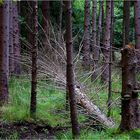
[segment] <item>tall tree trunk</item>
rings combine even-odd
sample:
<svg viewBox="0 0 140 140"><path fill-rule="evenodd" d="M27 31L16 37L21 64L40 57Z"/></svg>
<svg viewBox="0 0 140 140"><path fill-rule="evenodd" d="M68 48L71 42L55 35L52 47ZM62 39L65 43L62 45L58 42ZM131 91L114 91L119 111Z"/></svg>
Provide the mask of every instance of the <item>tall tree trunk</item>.
<svg viewBox="0 0 140 140"><path fill-rule="evenodd" d="M31 117L35 117L36 115L36 106L37 102L36 97L37 93L36 89L37 91L37 56L38 40L38 4L37 0L35 0L31 2L32 4L31 3L33 11L32 15L33 21L33 25L32 40L31 45L32 43L32 51L31 49L32 57L32 74L31 89L31 97L30 112Z"/></svg>
<svg viewBox="0 0 140 140"><path fill-rule="evenodd" d="M48 0L46 1L42 1L42 21L43 35L44 33L43 38L43 44L48 50L49 48L49 42L48 44L49 38L49 31L50 17L50 1Z"/></svg>
<svg viewBox="0 0 140 140"><path fill-rule="evenodd" d="M7 103L8 99L8 83L9 61L9 2L10 1L6 0L0 5L0 33L1 31L0 36L0 47L1 45L0 50L0 106L1 106L5 103Z"/></svg>
<svg viewBox="0 0 140 140"><path fill-rule="evenodd" d="M113 48L112 50L113 45L113 41L114 39L113 35L114 29L114 0L112 0L111 3L111 33L110 40L111 44L110 42L111 45L110 46L109 61L109 81L108 86L109 84L108 89L108 102L107 100L108 108L108 117L110 117L111 111L112 96L112 52Z"/></svg>
<svg viewBox="0 0 140 140"><path fill-rule="evenodd" d="M73 51L72 40L72 23L71 18L72 14L71 1L65 1L66 11L67 18L66 21L66 45L67 61L66 75L67 85L67 89L69 94L70 110L71 117L72 129L72 133L74 138L79 136L80 131L79 128L77 114L76 102L75 91L75 82L73 66L73 62L72 55Z"/></svg>
<svg viewBox="0 0 140 140"><path fill-rule="evenodd" d="M139 0L135 0L134 3L134 9L135 23L135 39L136 45L136 49L140 49L140 1Z"/></svg>
<svg viewBox="0 0 140 140"><path fill-rule="evenodd" d="M104 15L105 17L104 10L104 0L101 8L102 8L102 18L101 31L101 45L102 43L101 47L101 51L103 49L103 45L104 37Z"/></svg>
<svg viewBox="0 0 140 140"><path fill-rule="evenodd" d="M137 84L136 77L137 59L137 53L135 49L133 48L125 47L122 51L122 96L122 101L121 122L120 127L121 131L125 131L132 130L138 128L140 128L140 112L138 96Z"/></svg>
<svg viewBox="0 0 140 140"><path fill-rule="evenodd" d="M100 48L101 41L102 29L102 26L103 22L102 24L103 20L102 21L103 13L103 0L100 0L99 3L99 12L98 25L97 39L97 45L100 50L101 46Z"/></svg>
<svg viewBox="0 0 140 140"><path fill-rule="evenodd" d="M92 82L95 78L96 80L97 74L98 63L99 55L99 47L98 47L96 42L97 36L96 38L97 33L95 32L97 32L96 27L96 14L97 6L97 2L98 1L94 0L91 2L93 3L92 12L92 43L93 57L94 64L93 67L93 73L91 78Z"/></svg>
<svg viewBox="0 0 140 140"><path fill-rule="evenodd" d="M83 68L86 70L90 68L90 0L85 0L84 15L84 33L83 48Z"/></svg>
<svg viewBox="0 0 140 140"><path fill-rule="evenodd" d="M19 28L18 15L18 11L17 2L13 2L13 38L14 52L14 72L12 72L16 75L19 75L21 72L21 67L20 62L21 56L20 54L21 50L20 46L21 48L20 43L20 36L19 38L20 34Z"/></svg>
<svg viewBox="0 0 140 140"><path fill-rule="evenodd" d="M104 82L108 82L109 78L109 58L110 46L110 42L111 26L111 0L107 0L109 1L106 1L106 35L104 37L104 41L103 56L103 72L101 76L101 80L104 84Z"/></svg>
<svg viewBox="0 0 140 140"><path fill-rule="evenodd" d="M129 43L129 33L130 19L130 1L128 0L124 0L123 4L124 2L123 9L123 49L125 46L126 45L130 44Z"/></svg>
<svg viewBox="0 0 140 140"><path fill-rule="evenodd" d="M10 9L9 18L9 29L10 27L9 32L9 73L12 74L13 74L14 70L14 52L13 37L13 5L12 1L9 1L9 11Z"/></svg>

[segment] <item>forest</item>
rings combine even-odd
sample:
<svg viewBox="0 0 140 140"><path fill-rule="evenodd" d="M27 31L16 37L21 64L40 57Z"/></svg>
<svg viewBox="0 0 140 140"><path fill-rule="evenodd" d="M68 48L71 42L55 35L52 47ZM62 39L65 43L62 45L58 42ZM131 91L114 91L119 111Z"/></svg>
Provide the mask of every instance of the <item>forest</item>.
<svg viewBox="0 0 140 140"><path fill-rule="evenodd" d="M139 95L140 91L140 1L138 0L47 0L0 0L0 139L50 139L55 140L60 139L81 139L86 140L90 139L94 140L129 140L140 139L140 99Z"/></svg>

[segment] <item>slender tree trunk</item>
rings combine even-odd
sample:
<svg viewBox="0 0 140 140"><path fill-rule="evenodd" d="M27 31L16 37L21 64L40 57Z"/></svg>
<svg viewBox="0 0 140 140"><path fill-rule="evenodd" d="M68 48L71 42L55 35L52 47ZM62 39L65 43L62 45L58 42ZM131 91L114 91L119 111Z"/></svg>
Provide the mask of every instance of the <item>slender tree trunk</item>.
<svg viewBox="0 0 140 140"><path fill-rule="evenodd" d="M97 7L96 9L97 5L97 1L95 0L93 0L92 3L93 3L92 12L92 43L93 57L94 64L93 67L93 73L91 78L92 82L95 78L96 80L97 74L98 63L99 55L99 47L97 45L96 41L97 37L96 39L97 32L96 34L97 30L96 32L96 15Z"/></svg>
<svg viewBox="0 0 140 140"><path fill-rule="evenodd" d="M134 11L135 25L135 48L139 50L138 57L138 66L137 71L140 72L140 1L139 0L135 0L134 3Z"/></svg>
<svg viewBox="0 0 140 140"><path fill-rule="evenodd" d="M66 21L66 45L67 61L67 68L66 72L67 71L66 75L67 85L67 89L69 93L70 110L71 117L72 129L72 133L74 138L78 137L80 132L78 123L77 110L76 105L75 88L75 82L73 66L72 51L73 51L72 47L73 49L72 42L72 25L71 18L72 14L71 1L65 1L66 11L67 18Z"/></svg>
<svg viewBox="0 0 140 140"><path fill-rule="evenodd" d="M84 33L83 48L83 68L86 70L90 68L90 0L85 0L85 5L84 10L85 8L84 13Z"/></svg>
<svg viewBox="0 0 140 140"><path fill-rule="evenodd" d="M14 72L12 72L16 75L19 75L21 72L21 67L20 62L21 56L20 54L21 50L19 34L20 34L19 28L18 15L18 11L17 2L13 2L13 39L14 53Z"/></svg>
<svg viewBox="0 0 140 140"><path fill-rule="evenodd" d="M6 0L0 5L0 33L1 31L0 36L0 106L5 105L3 104L7 103L8 99L8 82L9 66L9 2L10 1Z"/></svg>
<svg viewBox="0 0 140 140"><path fill-rule="evenodd" d="M103 56L103 72L101 76L101 80L104 84L104 82L108 82L109 78L109 57L110 45L110 41L111 27L111 0L107 0L109 1L106 1L106 35L104 37L104 41Z"/></svg>
<svg viewBox="0 0 140 140"><path fill-rule="evenodd" d="M133 48L125 47L122 51L122 96L122 101L121 122L120 127L121 131L125 131L132 130L138 128L140 128L140 112L138 96L138 91L136 77L137 59L137 53L135 49Z"/></svg>
<svg viewBox="0 0 140 140"><path fill-rule="evenodd" d="M97 45L100 50L101 39L102 31L102 26L103 22L102 24L103 20L102 22L103 12L103 0L100 0L99 3L100 4L99 8L99 12L98 25L97 39Z"/></svg>
<svg viewBox="0 0 140 140"><path fill-rule="evenodd" d="M103 47L104 43L103 45L104 39L104 33L105 35L104 28L105 28L104 21L104 15L105 17L104 10L104 0L101 8L102 8L102 18L101 31L101 41L100 42L101 46L100 50L102 54L103 52L103 51L104 45Z"/></svg>
<svg viewBox="0 0 140 140"><path fill-rule="evenodd" d="M130 1L128 0L124 0L123 4L124 2L123 15L123 49L125 46L126 45L130 44L129 43L129 33L130 19Z"/></svg>
<svg viewBox="0 0 140 140"><path fill-rule="evenodd" d="M101 47L101 51L103 48L104 36L104 15L105 17L104 10L104 2L103 0L102 11L102 22L101 29L102 27L101 34L101 42L102 46Z"/></svg>
<svg viewBox="0 0 140 140"><path fill-rule="evenodd" d="M42 1L42 21L43 35L44 33L43 38L43 44L49 51L49 42L48 44L49 38L49 31L50 17L50 1L48 0L46 1Z"/></svg>
<svg viewBox="0 0 140 140"><path fill-rule="evenodd" d="M36 89L37 91L37 54L38 42L38 38L37 40L38 36L38 4L37 0L33 0L35 1L32 1L32 7L33 11L32 15L33 21L33 26L32 24L33 28L32 39L31 45L32 43L32 51L31 49L32 53L32 75L31 90L31 97L30 112L31 117L35 117L36 115L36 106L37 102L36 97L37 93Z"/></svg>
<svg viewBox="0 0 140 140"><path fill-rule="evenodd" d="M109 81L108 86L109 84L108 89L108 102L107 100L108 108L108 117L110 117L111 111L112 96L112 52L113 42L114 36L113 38L113 33L114 29L113 31L114 27L114 0L112 0L111 3L111 32L110 41L111 43L110 47L109 62Z"/></svg>
<svg viewBox="0 0 140 140"><path fill-rule="evenodd" d="M140 1L139 0L135 0L134 3L134 9L135 23L135 37L136 45L136 49L140 49Z"/></svg>
<svg viewBox="0 0 140 140"><path fill-rule="evenodd" d="M14 70L14 52L13 37L13 5L12 1L9 1L9 11L10 9L9 18L9 29L10 27L9 32L9 54L10 52L9 57L9 73L12 74L13 74Z"/></svg>

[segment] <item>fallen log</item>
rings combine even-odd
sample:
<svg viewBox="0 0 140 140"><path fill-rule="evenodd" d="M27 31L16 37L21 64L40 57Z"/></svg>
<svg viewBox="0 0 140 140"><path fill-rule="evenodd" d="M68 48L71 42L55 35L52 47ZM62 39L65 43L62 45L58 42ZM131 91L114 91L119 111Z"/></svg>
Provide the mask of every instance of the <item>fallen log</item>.
<svg viewBox="0 0 140 140"><path fill-rule="evenodd" d="M88 115L93 116L94 116L95 120L96 120L103 126L111 128L115 126L115 123L103 113L102 113L100 109L90 101L86 95L86 94L83 93L79 88L75 87L77 101L78 105L79 103L81 107L85 109L88 114Z"/></svg>

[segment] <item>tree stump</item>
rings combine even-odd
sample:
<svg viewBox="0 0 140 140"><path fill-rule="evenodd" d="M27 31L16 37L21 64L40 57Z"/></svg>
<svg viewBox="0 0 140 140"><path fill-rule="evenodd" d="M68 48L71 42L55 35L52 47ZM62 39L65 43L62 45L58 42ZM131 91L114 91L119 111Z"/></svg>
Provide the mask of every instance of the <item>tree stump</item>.
<svg viewBox="0 0 140 140"><path fill-rule="evenodd" d="M121 112L121 119L120 130L123 131L134 130L132 129L140 128L140 113L138 97L138 89L136 77L137 63L138 63L137 54L137 50L133 48L125 47L122 51L122 86L121 101L122 105Z"/></svg>

